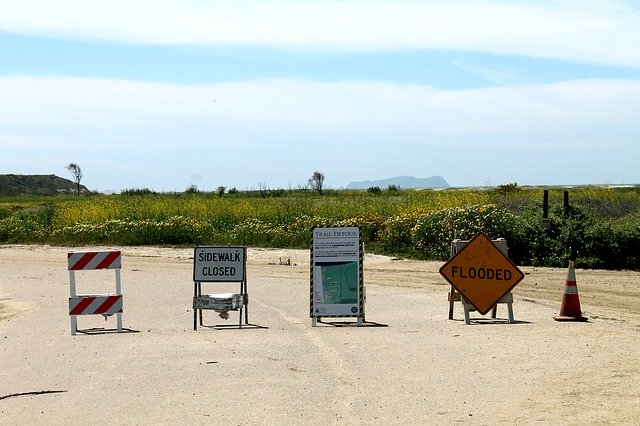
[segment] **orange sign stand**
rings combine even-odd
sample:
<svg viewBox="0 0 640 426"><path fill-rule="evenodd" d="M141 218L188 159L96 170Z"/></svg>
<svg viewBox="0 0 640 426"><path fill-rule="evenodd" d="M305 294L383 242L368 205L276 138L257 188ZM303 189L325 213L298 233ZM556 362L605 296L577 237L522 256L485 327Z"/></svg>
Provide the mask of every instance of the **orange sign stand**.
<svg viewBox="0 0 640 426"><path fill-rule="evenodd" d="M510 292L525 276L507 256L506 240L503 239L492 241L482 232L469 241L456 240L452 242L452 258L440 268L440 273L451 285L451 291L449 295L449 319L453 319L453 305L456 300L462 301L465 312L465 323L469 324L469 311L474 309L484 316L493 308L493 319L496 315L497 303L507 303L509 312L509 322L514 323L512 306L513 298Z"/></svg>

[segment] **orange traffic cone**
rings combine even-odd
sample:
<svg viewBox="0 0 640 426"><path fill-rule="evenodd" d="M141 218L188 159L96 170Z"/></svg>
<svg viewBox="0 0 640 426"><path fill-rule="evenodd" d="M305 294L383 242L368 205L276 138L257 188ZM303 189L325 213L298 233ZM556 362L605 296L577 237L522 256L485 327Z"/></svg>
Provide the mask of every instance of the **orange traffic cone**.
<svg viewBox="0 0 640 426"><path fill-rule="evenodd" d="M565 287L559 316L554 317L555 320L560 321L586 321L589 319L582 316L575 276L574 263L570 260L569 265L568 275Z"/></svg>

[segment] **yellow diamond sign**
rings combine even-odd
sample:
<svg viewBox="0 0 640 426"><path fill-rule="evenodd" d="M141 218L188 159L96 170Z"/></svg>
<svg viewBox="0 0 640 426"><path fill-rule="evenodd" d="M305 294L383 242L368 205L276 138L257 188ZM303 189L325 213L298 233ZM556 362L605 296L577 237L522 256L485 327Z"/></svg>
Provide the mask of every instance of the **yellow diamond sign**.
<svg viewBox="0 0 640 426"><path fill-rule="evenodd" d="M483 315L489 312L494 305L504 296L508 293L524 278L524 274L517 267L484 233L479 233L460 251L440 268L440 274L472 305Z"/></svg>

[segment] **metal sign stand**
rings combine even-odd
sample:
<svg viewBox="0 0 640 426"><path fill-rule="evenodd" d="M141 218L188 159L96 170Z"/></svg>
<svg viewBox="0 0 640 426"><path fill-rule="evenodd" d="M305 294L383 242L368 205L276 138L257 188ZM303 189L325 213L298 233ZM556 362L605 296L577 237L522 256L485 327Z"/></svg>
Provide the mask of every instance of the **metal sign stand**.
<svg viewBox="0 0 640 426"><path fill-rule="evenodd" d="M238 327L242 329L243 321L242 323L243 311L245 319L244 324L248 326L248 295L246 291L246 282L242 282L239 294L230 293L214 294L202 294L202 289L201 282L194 282L194 330L197 330L198 318L200 326L203 326L203 310L213 310L218 313L221 318L228 319L228 311L239 311L239 320Z"/></svg>
<svg viewBox="0 0 640 426"><path fill-rule="evenodd" d="M239 317L238 327L242 328L244 315L244 324L248 326L248 301L246 271L246 247L239 247L223 246L219 247L207 246L196 246L194 254L194 290L193 303L194 317L193 326L196 331L199 323L203 327L203 310L212 310L218 313L220 318L229 319L228 311L239 311ZM237 282L240 286L239 293L202 294L202 282L230 283Z"/></svg>
<svg viewBox="0 0 640 426"><path fill-rule="evenodd" d="M502 303L507 304L508 314L508 323L515 323L512 304L513 302L513 297L512 293L508 293L497 302L498 304ZM477 311L465 298L461 296L460 300L463 306L464 312L465 324L470 324L470 311ZM496 319L497 313L497 304L492 308L491 318Z"/></svg>

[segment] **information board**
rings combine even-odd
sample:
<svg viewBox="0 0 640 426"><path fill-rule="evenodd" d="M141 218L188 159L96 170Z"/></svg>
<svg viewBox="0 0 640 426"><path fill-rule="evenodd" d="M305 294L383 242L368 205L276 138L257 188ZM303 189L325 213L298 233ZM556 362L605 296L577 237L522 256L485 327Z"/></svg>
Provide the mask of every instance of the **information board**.
<svg viewBox="0 0 640 426"><path fill-rule="evenodd" d="M311 317L358 317L363 316L363 300L362 296L363 288L362 274L360 229L356 227L336 227L334 228L315 228L313 232L311 268Z"/></svg>

